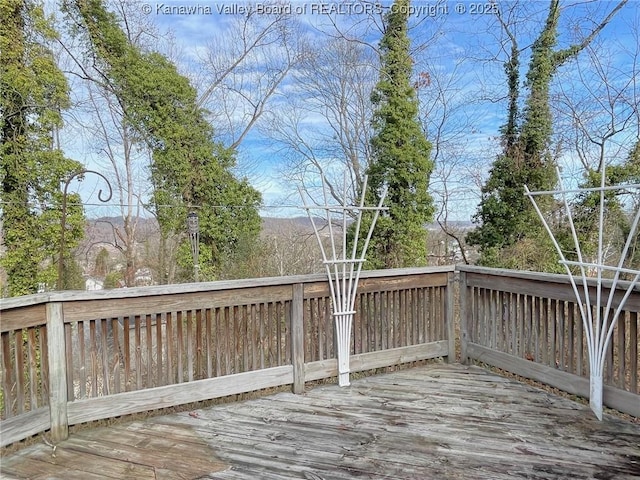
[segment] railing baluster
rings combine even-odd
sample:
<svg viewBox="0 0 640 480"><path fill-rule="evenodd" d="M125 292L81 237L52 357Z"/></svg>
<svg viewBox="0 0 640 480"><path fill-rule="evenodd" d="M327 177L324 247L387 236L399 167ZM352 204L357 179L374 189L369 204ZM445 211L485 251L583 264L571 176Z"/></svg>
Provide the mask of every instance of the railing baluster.
<svg viewBox="0 0 640 480"><path fill-rule="evenodd" d="M131 369L131 355L130 332L130 317L126 315L123 319L123 349L124 373L125 391L130 391L132 386Z"/></svg>
<svg viewBox="0 0 640 480"><path fill-rule="evenodd" d="M303 320L304 298L304 288L303 284L293 284L292 289L291 314L291 353L293 369L293 384L292 388L294 393L299 394L304 393L305 380L304 361L304 327Z"/></svg>
<svg viewBox="0 0 640 480"><path fill-rule="evenodd" d="M630 312L629 330L628 328L629 336L629 362L627 371L630 372L629 378L630 384L629 391L636 394L640 393L640 368L638 350L638 333L640 320L640 316L639 312Z"/></svg>
<svg viewBox="0 0 640 480"><path fill-rule="evenodd" d="M122 390L121 380L120 343L120 324L117 318L111 318L111 326L113 342L112 364L112 368L114 379L114 393L120 393Z"/></svg>
<svg viewBox="0 0 640 480"><path fill-rule="evenodd" d="M213 378L213 362L214 362L212 353L213 341L213 333L212 335L213 327L212 310L208 307L205 311L205 336L206 356L206 360L207 378Z"/></svg>
<svg viewBox="0 0 640 480"><path fill-rule="evenodd" d="M100 344L101 355L100 362L102 365L102 390L101 395L109 395L112 391L110 387L111 373L109 367L109 360L107 340L107 320L102 318L99 322L101 327L100 332L101 341Z"/></svg>
<svg viewBox="0 0 640 480"><path fill-rule="evenodd" d="M165 343L163 340L163 336L162 332L163 328L162 314L156 312L155 319L155 334L156 356L156 385L160 386L164 385L164 374L163 372L165 368L163 365L163 347Z"/></svg>
<svg viewBox="0 0 640 480"><path fill-rule="evenodd" d="M139 389L163 388L157 400L164 406L191 398L183 392L197 393L200 400L230 390L224 375L250 375L230 389L237 392L253 388L275 371L264 388L291 382L293 391L303 392L305 381L335 375L335 346L327 282L316 278L289 283L273 279L257 280L211 284L210 292L206 283L185 287L169 286L100 293L52 293L28 307L0 306L3 315L0 366L4 399L3 420L18 415L27 419L32 410L56 397L50 356L49 327L44 325L45 310L58 303L67 317L61 323L68 419L71 424L92 419L91 405L97 401L96 415L117 414L127 408L144 409L145 405L136 401ZM575 322L576 305L564 293L560 277L535 274L463 267L459 271L461 361L480 356L489 361L498 353L514 359L514 368L549 369L556 375L585 374L585 353L581 322ZM354 369L389 367L389 362L415 362L431 351L452 361L455 357L456 337L454 278L453 268L430 276L427 269L415 272L397 271L365 273L355 306L357 311L353 326ZM608 362L608 384L634 395L638 388L637 302L635 298L614 331ZM31 308L37 315L19 314L20 308ZM535 367L524 357L539 362ZM390 356L387 349L398 349Z"/></svg>
<svg viewBox="0 0 640 480"><path fill-rule="evenodd" d="M470 289L479 293L464 301L472 314L466 316L473 321L467 328L467 353L471 349L471 357L560 388L564 388L571 393L585 396L589 396L589 386L583 323L578 320L577 309L571 285L567 277L533 272L515 272L473 267L460 267L461 273L468 272L467 283L473 285ZM610 404L627 412L639 412L637 399L631 396L632 391L628 382L620 377L624 370L627 379L633 368L629 363L627 342L631 342L637 352L637 332L628 332L627 325L621 320L613 330L612 340L606 352L605 375L605 396ZM639 304L637 286L620 319L632 314L636 316ZM504 314L515 315L508 325L495 327L501 316L498 306L502 304L507 295L511 296L502 309ZM501 341L501 335L510 336L511 342ZM593 283L589 288L595 296L596 287ZM628 285L619 287L621 292L627 292ZM580 378L571 378L576 373ZM476 319L483 320L478 325Z"/></svg>

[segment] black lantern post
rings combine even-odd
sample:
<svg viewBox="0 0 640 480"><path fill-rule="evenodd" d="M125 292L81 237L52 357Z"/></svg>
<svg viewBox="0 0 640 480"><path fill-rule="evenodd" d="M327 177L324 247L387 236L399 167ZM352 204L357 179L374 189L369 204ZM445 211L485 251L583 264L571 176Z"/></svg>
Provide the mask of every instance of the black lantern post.
<svg viewBox="0 0 640 480"><path fill-rule="evenodd" d="M196 212L190 212L187 216L187 230L189 237L192 253L194 264L194 276L195 282L199 282L199 220L198 216Z"/></svg>

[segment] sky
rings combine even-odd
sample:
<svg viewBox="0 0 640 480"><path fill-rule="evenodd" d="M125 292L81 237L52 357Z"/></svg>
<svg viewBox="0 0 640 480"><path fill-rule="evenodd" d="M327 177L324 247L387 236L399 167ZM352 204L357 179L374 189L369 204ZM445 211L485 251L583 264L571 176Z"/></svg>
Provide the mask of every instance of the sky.
<svg viewBox="0 0 640 480"><path fill-rule="evenodd" d="M499 8L504 19L509 20L515 2L415 1L411 3L410 31L415 57L414 71L428 73L432 84L419 94L426 130L435 144L436 127L441 125L440 140L431 155L437 155L437 167L431 182L436 201L448 198L447 220L469 221L475 211L479 196L479 189L499 148L497 138L505 117L504 35L496 21L495 12ZM190 77L201 93L211 81L211 73L206 68L206 58L230 55L238 41L234 28L249 10L264 23L273 17L274 9L284 9L295 17L298 36L313 46L339 34L358 39L375 47L380 39L379 18L391 2L294 1L275 4L232 0L208 1L171 0L164 2L150 1L130 2L128 15L153 27L158 36L157 48L177 62L181 71ZM304 215L295 182L286 175L292 153L275 139L272 112L280 110L294 99L303 104L311 101L295 82L295 68L285 79L265 108L266 113L238 146L238 175L246 175L254 186L262 192L264 202L263 215L292 216ZM583 97L584 104L609 94L597 77L598 54L610 52L600 66L610 68L621 86L626 82L625 95L638 102L638 90L628 84L638 71L638 29L640 25L639 1L631 0L601 33L592 52L586 52L559 71L553 94L571 92L572 98ZM568 8L562 15L560 44L564 45L593 28L596 19L601 19L615 6L613 1L576 1L562 3ZM248 106L240 96L225 98L214 95L207 105L221 141L229 144L235 138L232 130L242 124ZM547 1L530 1L523 7L527 20L514 25L522 49L521 58L524 70L529 59L530 43L542 22L548 6ZM89 134L74 132L64 147L89 167L104 171L106 167ZM256 57L235 80L242 82L240 93L249 91L260 79L261 65L281 55L275 45ZM117 215L117 209L96 206L100 178L87 176L79 187L89 216ZM618 156L637 134L637 116L630 119L623 132L613 137L607 155ZM303 119L303 131L311 138L330 130L322 115L307 111ZM577 154L565 147L561 154L566 172L580 171ZM607 126L606 108L604 104L600 122ZM145 168L139 167L140 180L144 182ZM229 111L220 116L223 102Z"/></svg>

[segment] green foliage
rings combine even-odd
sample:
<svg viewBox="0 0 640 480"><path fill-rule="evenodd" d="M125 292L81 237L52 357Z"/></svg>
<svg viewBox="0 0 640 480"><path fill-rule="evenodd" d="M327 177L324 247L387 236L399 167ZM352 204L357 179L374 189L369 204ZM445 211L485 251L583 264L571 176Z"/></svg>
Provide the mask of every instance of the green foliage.
<svg viewBox="0 0 640 480"><path fill-rule="evenodd" d="M636 209L640 207L640 196L636 193L635 198L625 204L622 200L623 196L628 197L623 190L607 190L604 195L604 231L605 245L613 248L615 259L617 261L630 232L632 217ZM600 214L600 192L595 191L581 193L573 204L574 224L583 255L594 260L597 254L599 231L598 221ZM608 166L606 170L605 186L613 185L640 184L640 140L630 152L627 158L621 164ZM626 258L626 266L633 268L640 268L640 232L636 231ZM580 185L581 188L589 188L600 187L602 182L602 174L597 171L589 171ZM573 252L567 256L572 260L577 260L577 254Z"/></svg>
<svg viewBox="0 0 640 480"><path fill-rule="evenodd" d="M109 88L119 100L133 134L146 143L152 151L151 179L154 190L151 203L165 238L176 232L184 231L188 210L197 209L200 217L200 235L203 251L208 250L211 255L204 258L203 271L210 269L215 274L228 256L233 254L240 241L255 241L260 229L259 207L262 196L244 179L236 179L232 172L235 162L235 152L213 141L213 128L205 121L205 113L197 104L197 93L187 78L180 74L173 63L159 53L142 51L128 41L115 16L106 10L101 0L76 0L67 4L67 12L84 26L94 56L109 83Z"/></svg>
<svg viewBox="0 0 640 480"><path fill-rule="evenodd" d="M108 251L106 248L102 248L97 255L95 261L95 266L94 271L95 275L102 277L106 276L109 270L109 264L110 256Z"/></svg>
<svg viewBox="0 0 640 480"><path fill-rule="evenodd" d="M69 106L68 87L65 77L57 66L48 44L56 35L40 5L28 0L0 0L0 90L0 179L2 186L2 217L6 252L0 261L7 274L9 295L14 296L36 292L40 282L52 286L57 283L56 264L60 246L61 182L82 168L81 164L64 157L61 151L53 146L53 133L62 126L61 111ZM84 221L82 207L70 206L68 210L65 248L70 250L76 246L83 234ZM69 203L77 204L80 198L69 194Z"/></svg>
<svg viewBox="0 0 640 480"><path fill-rule="evenodd" d="M517 42L513 38L509 60L504 64L505 74L507 75L508 87L508 96L509 100L507 122L501 129L504 150L511 151L517 140L519 131L518 118L519 113L520 77L520 53Z"/></svg>
<svg viewBox="0 0 640 480"><path fill-rule="evenodd" d="M551 163L547 156L552 133L552 120L549 99L549 89L551 81L559 65L556 61L554 48L557 43L557 32L560 9L557 1L551 1L546 22L544 27L533 44L531 58L526 78L529 91L524 111L524 120L521 127L520 146L525 163L533 169L541 169Z"/></svg>
<svg viewBox="0 0 640 480"><path fill-rule="evenodd" d="M62 284L64 285L64 289L71 290L85 290L85 284L82 269L75 259L71 257L64 259L63 270L63 275Z"/></svg>
<svg viewBox="0 0 640 480"><path fill-rule="evenodd" d="M120 287L120 282L124 280L124 277L122 271L114 271L116 272L111 272L106 275L104 282L104 289L111 289Z"/></svg>
<svg viewBox="0 0 640 480"><path fill-rule="evenodd" d="M552 190L556 184L555 161L551 156L549 150L553 127L549 101L549 87L557 68L571 56L578 53L580 49L573 49L570 56L563 51L562 55L554 50L557 42L557 29L560 11L558 1L552 0L545 25L532 46L532 53L526 77L528 92L521 124L517 125L515 120L519 118L517 103L519 86L517 72L519 65L517 44L513 45L510 60L505 67L509 82L509 107L507 124L502 128L503 142L503 151L494 162L487 181L481 191L481 200L474 221L480 225L466 237L469 245L478 245L481 255L479 264L512 269L514 262L523 269L534 269L555 270L555 267L545 267L539 256L549 254L547 235L524 190L525 184L531 191ZM539 197L538 202L543 213L549 212L555 207L552 200ZM522 247L526 252L521 255L517 246Z"/></svg>
<svg viewBox="0 0 640 480"><path fill-rule="evenodd" d="M478 262L479 265L496 268L501 268L515 270L529 270L553 273L565 273L565 268L557 261L557 253L551 239L547 236L542 236L535 238L525 238L517 243L507 247L502 248L490 247L485 250L483 256Z"/></svg>
<svg viewBox="0 0 640 480"><path fill-rule="evenodd" d="M256 278L268 275L276 275L277 273L268 270L269 265L266 259L274 254L273 249L262 239L256 242L241 242L233 256L228 257L227 261L223 265L220 274L220 279Z"/></svg>
<svg viewBox="0 0 640 480"><path fill-rule="evenodd" d="M479 263L488 266L509 268L506 254L497 255L492 250L510 247L528 238L536 238L541 241L545 238L546 234L529 200L525 195L524 185L528 185L532 190L551 189L555 178L549 168L537 168L514 161L512 157L500 156L495 161L488 178L481 191L482 197L478 213L474 217L476 222L480 221L482 225L467 235L467 240L470 244L479 246L482 254ZM552 205L541 201L542 209L549 209Z"/></svg>
<svg viewBox="0 0 640 480"><path fill-rule="evenodd" d="M431 197L427 192L434 163L429 159L431 146L421 129L418 119L418 105L416 93L411 81L412 59L409 52L410 45L407 30L409 0L397 0L386 17L386 28L380 43L382 65L379 80L371 95L374 111L372 122L374 134L371 141L372 155L367 171L369 177L368 204L376 206L384 187L388 189L385 205L389 208L388 212L381 214L369 247L369 266L375 268L386 268L427 265L426 225L432 218L434 209ZM366 216L362 231L366 232L372 217Z"/></svg>

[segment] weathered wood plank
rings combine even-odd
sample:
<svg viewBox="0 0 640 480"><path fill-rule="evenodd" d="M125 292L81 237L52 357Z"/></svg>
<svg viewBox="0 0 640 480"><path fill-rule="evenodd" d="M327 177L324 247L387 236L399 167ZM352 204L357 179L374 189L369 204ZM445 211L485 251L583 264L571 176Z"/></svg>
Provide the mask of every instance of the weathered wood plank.
<svg viewBox="0 0 640 480"><path fill-rule="evenodd" d="M411 276L393 275L394 271L389 269L390 275L383 277L371 277L367 278L363 271L358 286L358 294L380 291L396 291L414 288L420 288L439 287L447 285L447 271L436 272L427 274L418 274ZM305 299L321 297L328 297L330 293L329 287L327 281L305 284Z"/></svg>
<svg viewBox="0 0 640 480"><path fill-rule="evenodd" d="M352 372L365 371L388 366L399 365L412 362L440 357L445 357L449 354L448 347L448 341L442 340L418 345L414 345L375 352L365 353L351 356L350 361L350 367Z"/></svg>
<svg viewBox="0 0 640 480"><path fill-rule="evenodd" d="M124 458L118 458L114 456L105 456L105 450L84 452L67 448L56 448L55 452L50 453L42 451L36 452L30 456L30 461L34 460L60 468L61 478L69 478L63 473L68 470L75 471L89 478L130 479L143 479L155 480L156 476L152 465L143 465L131 462Z"/></svg>
<svg viewBox="0 0 640 480"><path fill-rule="evenodd" d="M486 269L481 272L467 272L467 285L472 286L514 293L525 292L530 295L567 301L575 300L575 295L569 280L566 276L530 272L518 272L493 269ZM625 302L625 308L634 311L640 311L640 296L633 295ZM617 307L625 293L621 287L614 295L612 306ZM590 283L589 294L593 305L596 300L596 289L592 280ZM603 298L608 298L610 290L605 286L602 291Z"/></svg>
<svg viewBox="0 0 640 480"><path fill-rule="evenodd" d="M0 333L8 332L25 328L28 328L46 324L46 308L44 304L40 304L38 305L28 306L11 310L2 310L0 314ZM0 306L8 300L3 298L0 302Z"/></svg>
<svg viewBox="0 0 640 480"><path fill-rule="evenodd" d="M632 393L640 394L640 367L639 342L630 341L629 350L629 358L630 360L628 368L630 378L629 380ZM632 312L630 315L629 334L629 339L638 339L640 322L640 313L636 312Z"/></svg>
<svg viewBox="0 0 640 480"><path fill-rule="evenodd" d="M284 287L300 283L308 284L326 282L326 274L310 274L281 277L268 277L253 279L244 279L174 285L163 285L147 287L138 287L87 292L77 291L63 291L1 299L0 308L3 329L5 321L5 314L9 315L12 310L19 310L33 306L42 306L48 302L71 302L75 301L84 302L95 300L125 299L182 294L197 294L230 290L239 290L255 288ZM370 279L384 279L390 277L397 277L430 274L446 273L454 271L454 266L408 268L364 271L360 275L361 280Z"/></svg>
<svg viewBox="0 0 640 480"><path fill-rule="evenodd" d="M68 434L67 399L67 360L65 350L65 327L63 321L63 305L59 303L50 303L46 305L48 345L49 379L49 387L50 397L49 402L51 429L51 435L54 441L59 441L67 438Z"/></svg>
<svg viewBox="0 0 640 480"><path fill-rule="evenodd" d="M30 458L28 462L15 462L10 465L3 461L2 478L25 480L47 480L54 479L77 480L100 480L105 478L104 474L88 472L84 470L69 468L65 466L53 464L50 462L44 462L34 457L38 456L43 457L50 453L46 452L38 452L31 455L35 458ZM76 459L74 455L72 462L76 463ZM127 478L133 480L132 476Z"/></svg>
<svg viewBox="0 0 640 480"><path fill-rule="evenodd" d="M387 350L351 355L350 360L350 368L351 372L357 372L418 361L441 357L445 357L449 354L448 347L448 340L439 341ZM337 359L328 359L319 361L305 363L305 381L312 381L337 376Z"/></svg>
<svg viewBox="0 0 640 480"><path fill-rule="evenodd" d="M145 478L146 468L153 466L158 478L196 478L250 480L258 478L283 479L291 478L322 479L391 478L400 480L422 478L491 479L534 478L542 480L609 478L629 480L640 475L640 426L606 415L601 423L591 416L588 407L475 367L436 364L353 380L349 389L326 384L300 395L284 392L253 400L217 406L110 427L79 431L57 446L58 462L49 464L52 477L66 470L65 478L89 478L102 460L114 462L104 470L106 479L121 471L123 461L137 467L138 478ZM3 470L19 478L45 478L49 446L36 445L3 460ZM92 456L98 457L95 466L85 465Z"/></svg>
<svg viewBox="0 0 640 480"><path fill-rule="evenodd" d="M200 380L176 385L165 386L111 395L107 397L90 398L67 403L69 425L119 416L155 409L163 408L268 388L291 384L293 380L292 366L281 366L260 371L235 374L217 378Z"/></svg>
<svg viewBox="0 0 640 480"><path fill-rule="evenodd" d="M455 276L452 271L448 276L448 281L444 303L444 317L446 329L446 334L448 342L447 353L447 362L452 364L456 362L455 343L456 339L455 324L455 289L456 287ZM410 303L414 305L415 301Z"/></svg>
<svg viewBox="0 0 640 480"><path fill-rule="evenodd" d="M305 381L313 381L333 377L338 375L337 359L328 359L305 363Z"/></svg>
<svg viewBox="0 0 640 480"><path fill-rule="evenodd" d="M15 456L11 462L3 462L3 474L8 473L20 478L52 478L48 476L33 476L41 474L52 473L58 478L87 478L92 479L103 478L126 479L167 479L202 478L206 475L228 469L229 465L217 459L215 454L193 430L175 425L169 430L157 431L152 426L141 432L137 429L138 424L134 423L127 426L119 426L80 431L53 451L40 448L31 448ZM27 461L19 461L20 457L28 457Z"/></svg>
<svg viewBox="0 0 640 480"><path fill-rule="evenodd" d="M107 429L84 430L75 435L60 448L68 451L90 453L100 449L102 455L136 464L146 465L176 472L183 478L192 478L228 468L227 464L217 459L214 452L202 441L184 441L185 433L183 428L176 426L175 430L183 431L179 440L173 438L173 434L166 432L161 435L138 434L135 423L126 427L119 426ZM196 434L191 432L193 439L197 438Z"/></svg>
<svg viewBox="0 0 640 480"><path fill-rule="evenodd" d="M467 344L472 340L471 335L471 328L473 321L471 314L472 288L468 285L466 277L466 272L463 271L459 273L459 293L460 313L459 317L460 325L460 359L461 363L466 364L468 360Z"/></svg>
<svg viewBox="0 0 640 480"><path fill-rule="evenodd" d="M480 345L471 343L466 347L469 357L484 363L492 365L518 375L535 380L562 390L568 393L588 398L589 394L589 379L570 374L560 370L531 361L525 360L511 355L496 351ZM610 386L604 385L603 405L640 418L640 396Z"/></svg>
<svg viewBox="0 0 640 480"><path fill-rule="evenodd" d="M304 288L302 284L297 284L293 286L290 318L292 359L293 373L293 393L303 393L305 381L304 360L304 331L303 316Z"/></svg>
<svg viewBox="0 0 640 480"><path fill-rule="evenodd" d="M17 416L11 417L2 421L2 429L0 437L0 447L4 447L18 441L49 429L51 425L50 416L48 407L43 407L22 414Z"/></svg>
<svg viewBox="0 0 640 480"><path fill-rule="evenodd" d="M364 380L368 387L361 388L361 381L355 381L351 389L332 390L330 395L315 395L315 389L299 400L283 394L254 401L239 411L234 406L197 412L194 416L181 415L179 422L191 425L205 436L216 425L211 441L230 446L229 457L247 476L260 470L286 475L287 470L281 470L275 458L287 458L287 469L295 474L308 471L331 478L352 478L358 474L398 478L490 478L510 478L514 471L524 476L540 478L594 478L600 463L603 471L615 472L617 478L624 478L638 467L638 463L617 463L617 456L603 450L599 440L584 446L572 431L566 434L573 455L558 455L557 439L563 435L547 433L580 422L578 415L589 416L585 408L577 404L548 396L536 389L524 386L500 377L478 375L475 368L451 377L449 371L438 371L420 380L420 387L416 388L414 373L410 370ZM538 427L544 439L554 437L547 443L540 444L524 430ZM322 459L334 458L335 453L343 453L333 470L328 470ZM623 452L631 456L639 431L624 444ZM601 429L597 435L614 437L619 429L614 425ZM560 427L556 415L549 415L550 409L559 409ZM504 443L495 439L499 432L505 432ZM597 421L589 422L589 428L601 428ZM255 451L259 452L252 461L248 456ZM270 439L272 445L265 447L265 439ZM318 451L326 452L324 456L317 457ZM516 412L507 405L515 405Z"/></svg>
<svg viewBox="0 0 640 480"><path fill-rule="evenodd" d="M282 285L259 288L235 289L210 292L187 293L171 296L143 296L128 298L126 302L119 298L81 301L69 301L65 303L65 318L67 322L86 319L128 315L135 313L154 313L176 311L190 311L200 309L257 303L262 301L291 300L291 287Z"/></svg>

